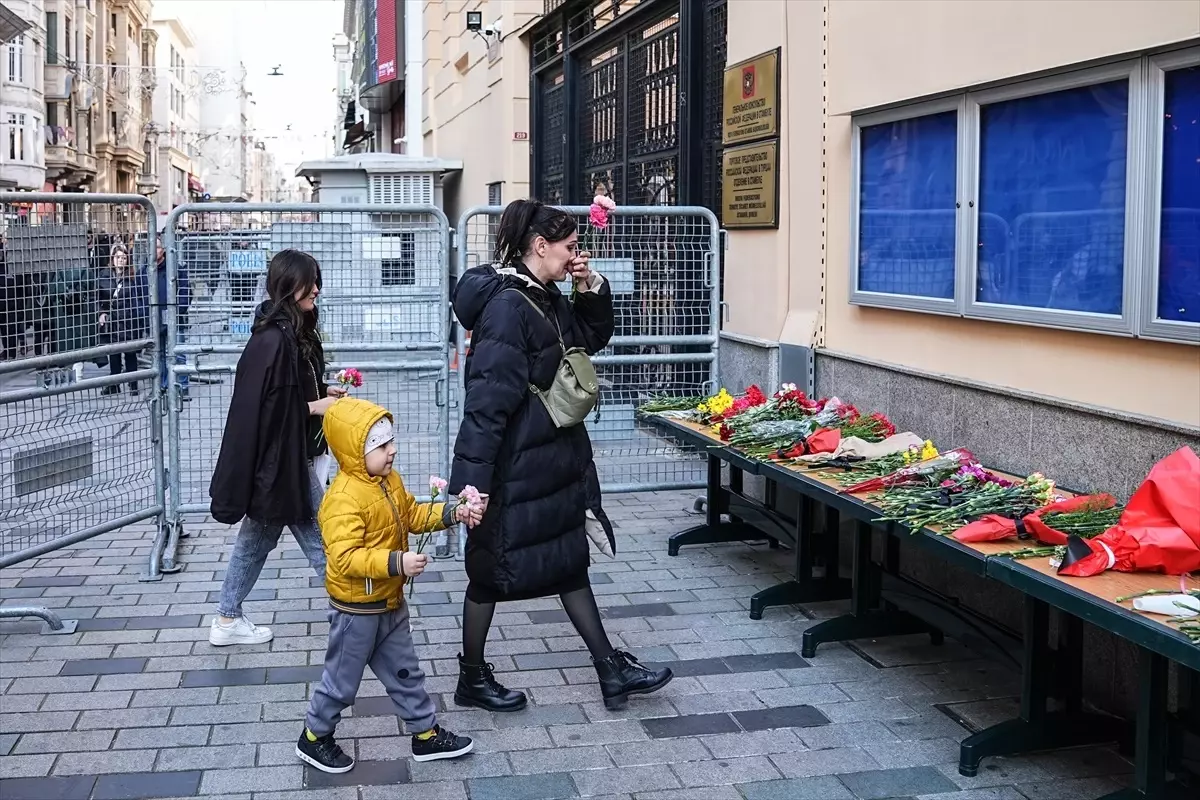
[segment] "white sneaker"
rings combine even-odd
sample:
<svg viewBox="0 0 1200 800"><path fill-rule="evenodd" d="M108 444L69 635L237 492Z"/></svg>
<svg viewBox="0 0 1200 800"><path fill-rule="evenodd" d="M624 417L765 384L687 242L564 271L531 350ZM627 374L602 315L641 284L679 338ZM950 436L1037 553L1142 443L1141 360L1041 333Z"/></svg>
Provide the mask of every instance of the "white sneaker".
<svg viewBox="0 0 1200 800"><path fill-rule="evenodd" d="M273 639L273 632L267 627L255 625L243 616L229 624L222 624L219 617L214 617L210 628L209 641L212 646L225 646L237 644L261 644L269 642Z"/></svg>

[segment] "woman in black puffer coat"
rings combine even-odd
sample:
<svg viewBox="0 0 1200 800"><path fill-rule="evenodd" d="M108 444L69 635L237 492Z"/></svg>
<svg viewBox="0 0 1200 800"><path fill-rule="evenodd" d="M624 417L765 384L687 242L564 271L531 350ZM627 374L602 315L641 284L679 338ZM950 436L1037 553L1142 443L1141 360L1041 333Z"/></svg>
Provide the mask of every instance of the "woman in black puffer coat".
<svg viewBox="0 0 1200 800"><path fill-rule="evenodd" d="M612 296L607 280L589 270L587 253L577 252L578 236L573 216L535 201L516 200L505 209L498 226L495 265L470 269L458 280L453 307L460 323L471 331L472 349L467 353L464 412L455 447L450 489L453 494L472 484L488 499L482 522L469 533L465 557L468 580L463 618L464 637L455 702L496 711L514 711L526 706L526 696L499 685L484 658L485 642L497 602L557 595L592 655L607 707L619 708L631 694L653 693L672 678L669 669L650 670L608 642L588 577L590 527L600 527L615 552L611 526L600 504L600 489L588 433L582 424L558 429L529 385L549 389L565 348L583 347L591 355L606 347L614 328ZM555 283L573 276L575 297L568 301Z"/></svg>

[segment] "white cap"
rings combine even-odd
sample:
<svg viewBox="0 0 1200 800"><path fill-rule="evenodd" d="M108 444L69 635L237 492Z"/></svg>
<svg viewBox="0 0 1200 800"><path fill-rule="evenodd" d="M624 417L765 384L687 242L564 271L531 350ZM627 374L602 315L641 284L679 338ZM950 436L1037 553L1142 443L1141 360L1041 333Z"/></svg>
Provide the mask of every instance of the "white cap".
<svg viewBox="0 0 1200 800"><path fill-rule="evenodd" d="M393 424L387 416L381 418L371 426L366 439L364 454L368 453L394 440Z"/></svg>

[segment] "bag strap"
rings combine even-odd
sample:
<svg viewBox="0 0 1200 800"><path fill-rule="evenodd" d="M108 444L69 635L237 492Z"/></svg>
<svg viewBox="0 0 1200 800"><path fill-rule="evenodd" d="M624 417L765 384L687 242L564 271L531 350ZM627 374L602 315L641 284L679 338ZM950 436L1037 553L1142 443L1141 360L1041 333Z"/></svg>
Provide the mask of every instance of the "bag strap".
<svg viewBox="0 0 1200 800"><path fill-rule="evenodd" d="M516 293L528 302L539 315L546 321L551 321L541 307L530 297L519 289L510 287L504 290L506 292L512 292ZM567 349L562 334L556 315L553 323L560 346L565 355Z"/></svg>

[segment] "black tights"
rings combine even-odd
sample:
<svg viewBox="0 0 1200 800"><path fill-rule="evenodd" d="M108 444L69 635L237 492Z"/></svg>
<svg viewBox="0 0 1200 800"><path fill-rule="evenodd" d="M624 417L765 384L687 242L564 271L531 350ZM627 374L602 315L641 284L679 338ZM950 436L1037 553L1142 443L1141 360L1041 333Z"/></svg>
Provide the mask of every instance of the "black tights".
<svg viewBox="0 0 1200 800"><path fill-rule="evenodd" d="M605 632L596 601L590 585L559 596L570 620L584 641L592 657L597 660L608 657L614 650ZM465 663L475 665L483 664L485 645L495 609L495 603L477 603L468 598L464 602L463 629L463 655Z"/></svg>

